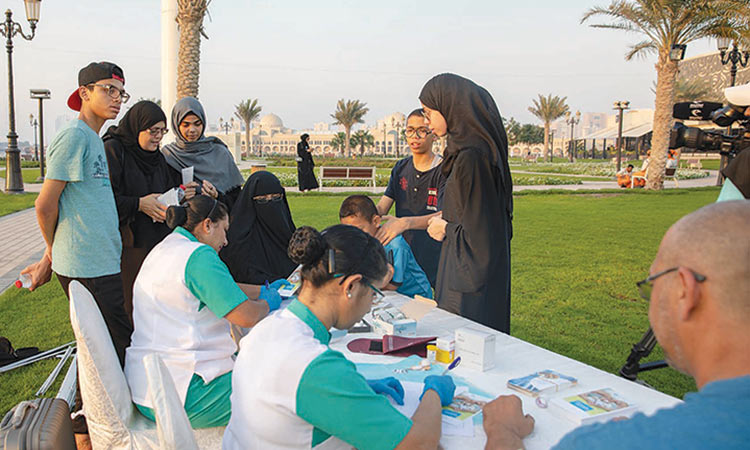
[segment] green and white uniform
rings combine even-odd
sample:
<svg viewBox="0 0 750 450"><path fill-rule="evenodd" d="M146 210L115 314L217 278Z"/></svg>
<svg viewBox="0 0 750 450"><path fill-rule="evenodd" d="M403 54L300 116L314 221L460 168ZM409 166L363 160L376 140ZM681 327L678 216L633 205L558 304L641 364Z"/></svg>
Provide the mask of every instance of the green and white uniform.
<svg viewBox="0 0 750 450"><path fill-rule="evenodd" d="M199 428L226 424L230 413L231 374L236 346L230 335L230 323L223 317L247 299L214 249L199 242L188 230L178 227L148 254L134 283L133 304L134 331L131 338L131 345L126 352L125 373L131 392L133 401L146 416L153 418L143 358L146 354L157 353L162 358L173 379L178 394L194 427Z"/></svg>
<svg viewBox="0 0 750 450"><path fill-rule="evenodd" d="M356 447L361 450L372 449L392 449L400 443L411 429L412 421L393 407L385 396L376 394L357 371L355 365L338 352L328 348L330 334L323 324L304 304L295 298L288 308L261 321L240 343L240 350L233 373L232 415L223 439L223 449L278 449L301 448L332 449Z"/></svg>

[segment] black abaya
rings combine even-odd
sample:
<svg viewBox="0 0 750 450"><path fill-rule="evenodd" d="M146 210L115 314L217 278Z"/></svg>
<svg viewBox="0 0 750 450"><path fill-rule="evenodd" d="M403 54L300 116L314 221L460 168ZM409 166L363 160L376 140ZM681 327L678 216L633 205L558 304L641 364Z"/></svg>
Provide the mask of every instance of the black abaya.
<svg viewBox="0 0 750 450"><path fill-rule="evenodd" d="M221 250L220 257L226 264L236 282L261 285L266 281L270 282L289 276L296 266L286 254L290 238L296 228L293 222L284 190L279 181L271 172L259 171L249 177L237 199L230 217L230 224L227 234L228 245ZM253 197L278 193L282 194L281 200L262 202L253 199Z"/></svg>
<svg viewBox="0 0 750 450"><path fill-rule="evenodd" d="M510 333L510 242L512 234L512 183L508 166L507 139L497 107L489 92L469 80L453 74L442 74L431 79L422 90L420 99L424 105L441 113L446 120L448 131L448 144L444 153L443 170L447 177L443 201L442 216L447 223L438 268L436 298L440 307L505 333Z"/></svg>
<svg viewBox="0 0 750 450"><path fill-rule="evenodd" d="M301 191L313 189L317 189L319 186L314 174L314 169L315 165L312 156L308 150L310 145L305 141L300 141L297 145L297 154L299 159L297 163L298 175L298 180L299 190Z"/></svg>

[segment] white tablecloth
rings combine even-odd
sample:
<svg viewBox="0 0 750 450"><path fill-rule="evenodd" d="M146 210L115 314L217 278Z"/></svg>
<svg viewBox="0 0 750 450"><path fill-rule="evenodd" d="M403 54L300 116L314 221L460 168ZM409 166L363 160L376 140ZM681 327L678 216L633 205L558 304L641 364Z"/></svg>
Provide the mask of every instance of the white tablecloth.
<svg viewBox="0 0 750 450"><path fill-rule="evenodd" d="M551 369L579 379L579 385L549 396L564 396L605 387L610 387L637 406L642 413L651 414L659 409L671 407L681 402L675 398L582 363L488 328L464 318L436 308L420 320L417 325L417 336L452 336L457 328L468 326L497 334L496 343L495 367L483 373L458 366L453 372L478 388L495 395L517 394L523 403L524 412L532 415L536 422L534 432L523 441L527 449L546 449L558 442L560 438L576 427L574 422L556 417L546 409L539 408L532 397L519 394L507 388L506 384L509 379L524 376L540 370ZM364 337L378 337L373 334L358 334L348 335L331 343L332 348L342 352L354 363L396 363L400 358L352 353L345 346L351 340ZM476 425L474 438L442 436L441 443L445 449L480 449L484 447L486 437L481 425ZM410 299L390 292L385 300L398 306ZM623 362L627 355L623 353ZM623 349L628 347L624 342Z"/></svg>

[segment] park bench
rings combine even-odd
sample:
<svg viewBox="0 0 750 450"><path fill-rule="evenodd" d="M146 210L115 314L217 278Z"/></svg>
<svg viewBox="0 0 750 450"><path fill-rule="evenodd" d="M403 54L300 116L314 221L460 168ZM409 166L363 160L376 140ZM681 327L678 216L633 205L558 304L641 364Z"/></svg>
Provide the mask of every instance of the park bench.
<svg viewBox="0 0 750 450"><path fill-rule="evenodd" d="M695 169L700 169L702 168L702 164L700 159L696 158L692 159L688 159L687 163L688 167L688 168Z"/></svg>
<svg viewBox="0 0 750 450"><path fill-rule="evenodd" d="M523 159L524 162L536 162L538 161L538 157L535 155L530 154L524 156Z"/></svg>
<svg viewBox="0 0 750 450"><path fill-rule="evenodd" d="M328 167L324 166L320 168L320 174L321 188L325 180L369 180L373 188L376 186L376 167Z"/></svg>

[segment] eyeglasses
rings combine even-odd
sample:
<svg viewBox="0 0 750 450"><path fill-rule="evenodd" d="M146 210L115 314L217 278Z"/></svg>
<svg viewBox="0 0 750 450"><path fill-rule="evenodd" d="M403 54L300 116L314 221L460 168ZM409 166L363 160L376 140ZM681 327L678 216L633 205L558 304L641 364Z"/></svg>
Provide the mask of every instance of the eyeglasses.
<svg viewBox="0 0 750 450"><path fill-rule="evenodd" d="M365 282L365 283L369 288L373 290L374 294L373 295L373 302L378 303L376 302L380 302L385 296L384 293L375 287L369 282Z"/></svg>
<svg viewBox="0 0 750 450"><path fill-rule="evenodd" d="M425 127L416 128L407 127L405 131L405 135L408 137L412 137L416 136L419 138L423 138L427 137L430 133L430 132L429 128Z"/></svg>
<svg viewBox="0 0 750 450"><path fill-rule="evenodd" d="M124 90L112 85L106 84L91 83L90 86L96 86L101 87L107 90L107 94L113 99L121 99L122 103L127 103L130 98L130 94L129 94Z"/></svg>
<svg viewBox="0 0 750 450"><path fill-rule="evenodd" d="M283 193L273 193L271 194L257 196L253 197L253 201L257 202L259 204L266 204L272 202L277 202L283 199Z"/></svg>
<svg viewBox="0 0 750 450"><path fill-rule="evenodd" d="M653 288L653 281L658 278L669 273L677 271L680 267L674 267L665 270L656 274L650 276L643 280L636 282L637 287L640 295L645 301L650 301ZM706 281L707 277L690 270L697 283L701 283Z"/></svg>
<svg viewBox="0 0 750 450"><path fill-rule="evenodd" d="M152 137L161 136L165 135L169 132L169 128L152 127L147 130Z"/></svg>

